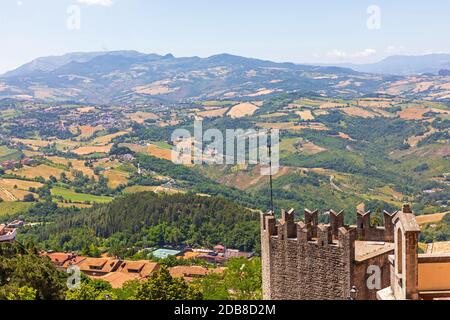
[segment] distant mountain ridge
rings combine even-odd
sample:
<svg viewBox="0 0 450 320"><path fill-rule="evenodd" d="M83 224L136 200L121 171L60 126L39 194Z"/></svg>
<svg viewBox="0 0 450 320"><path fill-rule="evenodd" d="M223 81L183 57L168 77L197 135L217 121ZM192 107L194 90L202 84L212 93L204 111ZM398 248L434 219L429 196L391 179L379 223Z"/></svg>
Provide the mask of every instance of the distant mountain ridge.
<svg viewBox="0 0 450 320"><path fill-rule="evenodd" d="M379 62L370 64L340 64L340 66L350 68L356 71L379 74L403 75L401 76L417 74L431 74L438 75L439 71L443 69L450 69L450 54L429 54L425 55L412 56L404 55L391 56Z"/></svg>
<svg viewBox="0 0 450 320"><path fill-rule="evenodd" d="M135 51L114 51L110 52L72 53L61 56L39 58L16 69L0 76L0 99L34 99L46 101L75 101L84 103L113 104L139 104L158 101L175 102L203 99L258 99L265 96L288 92L314 92L323 95L359 96L370 92L386 81L385 77L367 75L347 68L329 66L325 67L274 62L226 54L220 54L205 58L195 57L175 57L171 54L163 55L142 53Z"/></svg>

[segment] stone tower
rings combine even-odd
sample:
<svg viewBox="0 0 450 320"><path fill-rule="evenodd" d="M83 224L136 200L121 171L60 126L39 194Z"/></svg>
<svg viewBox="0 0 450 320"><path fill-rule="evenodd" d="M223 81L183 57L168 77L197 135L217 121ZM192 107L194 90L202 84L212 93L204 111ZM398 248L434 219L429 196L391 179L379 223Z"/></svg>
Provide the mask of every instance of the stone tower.
<svg viewBox="0 0 450 320"><path fill-rule="evenodd" d="M375 227L370 225L370 212L358 213L358 226L344 226L344 212L337 213L332 210L326 213L329 217L330 223L326 225L319 223L319 211L304 210L304 221L295 222L295 210L287 211L282 210L279 222L272 212L261 215L261 244L262 256L263 298L269 300L326 300L349 299L352 287L356 286L358 290L358 299L376 299L376 291L390 283L390 274L388 256L394 252L394 231L392 220L396 213L384 213L385 227ZM374 281L376 287L372 288L369 282L374 275L370 272L374 272L379 282Z"/></svg>

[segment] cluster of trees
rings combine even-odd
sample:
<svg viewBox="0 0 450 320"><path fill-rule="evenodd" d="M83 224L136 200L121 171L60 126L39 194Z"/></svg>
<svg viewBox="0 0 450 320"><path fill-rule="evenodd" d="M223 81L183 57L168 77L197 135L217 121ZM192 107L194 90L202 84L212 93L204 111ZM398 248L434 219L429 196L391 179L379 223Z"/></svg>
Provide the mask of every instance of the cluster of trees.
<svg viewBox="0 0 450 320"><path fill-rule="evenodd" d="M66 183L68 183L78 193L84 193L96 195L109 195L113 192L108 186L108 179L101 175L96 179L83 174L83 172L74 169L73 174L74 178L72 182L66 179Z"/></svg>
<svg viewBox="0 0 450 320"><path fill-rule="evenodd" d="M198 284L205 300L258 300L262 299L262 278L261 269L262 271L261 259L257 257L251 260L248 260L244 258L232 259L226 264L226 267L223 273L211 273L203 279L199 280Z"/></svg>
<svg viewBox="0 0 450 320"><path fill-rule="evenodd" d="M257 258L250 260L243 258L231 259L227 264L223 272L212 272L206 277L197 279L190 283L186 282L183 278L175 278L170 275L168 267L163 265L160 270L154 273L146 280L141 282L136 280L125 283L123 287L119 289L114 289L106 282L99 280L92 280L84 276L82 278L81 284L78 289L67 290L65 298L68 300L258 300L262 298L261 259Z"/></svg>
<svg viewBox="0 0 450 320"><path fill-rule="evenodd" d="M33 246L24 247L17 243L12 244L0 244L0 300L34 300L38 299L45 300L56 300L64 298L65 290L65 279L63 274L56 270L50 260L39 256Z"/></svg>
<svg viewBox="0 0 450 320"><path fill-rule="evenodd" d="M96 245L105 247L112 253L122 256L131 256L142 248L158 246L211 246L222 243L228 246L247 251L258 250L259 246L259 218L258 214L225 199L214 197L203 197L190 194L182 195L159 195L149 192L145 192L117 198L111 203L97 206L91 209L80 211L55 208L53 204L38 204L40 208L47 212L47 220L52 222L37 228L24 229L24 233L42 243L48 248L56 250L80 250L92 243ZM34 208L29 211L31 215L41 214Z"/></svg>
<svg viewBox="0 0 450 320"><path fill-rule="evenodd" d="M418 147L421 147L438 142L439 141L450 141L450 133L446 131L442 132L437 132L430 135L425 138L418 143Z"/></svg>
<svg viewBox="0 0 450 320"><path fill-rule="evenodd" d="M261 261L258 257L250 261L244 258L231 259L222 273L214 272L204 278L200 278L190 283L181 278L171 276L167 265L163 264L160 269L144 281L133 280L125 283L123 287L118 289L113 289L109 283L101 280L93 280L82 274L80 284L69 290L67 283L67 274L57 270L48 258L39 256L37 251L33 245L22 246L18 243L0 245L0 300L156 300L248 300L261 299Z"/></svg>
<svg viewBox="0 0 450 320"><path fill-rule="evenodd" d="M137 280L126 282L122 288L118 289L113 289L109 283L99 280L92 280L84 276L79 287L66 292L65 300L157 300L202 300L203 296L200 290L196 287L189 284L182 278L175 278L171 276L167 267L163 266L161 269L154 273L146 280L141 282Z"/></svg>
<svg viewBox="0 0 450 320"><path fill-rule="evenodd" d="M438 117L431 124L433 128L440 130L445 130L450 129L450 120L448 119L443 119Z"/></svg>
<svg viewBox="0 0 450 320"><path fill-rule="evenodd" d="M420 242L430 243L444 241L450 241L450 214L447 214L441 222L437 223L429 224L422 228L420 236Z"/></svg>
<svg viewBox="0 0 450 320"><path fill-rule="evenodd" d="M252 300L261 298L261 261L258 257L250 261L243 258L229 260L223 273L212 273L204 278L200 278L191 283L186 282L183 278L172 277L167 266L163 265L145 281L136 280L125 283L123 287L118 289L113 289L109 283L101 280L93 280L82 274L80 284L74 288L68 289L67 284L67 274L57 270L49 259L45 257L40 257L32 246L27 248L17 244L0 244L0 300L155 300L223 300Z"/></svg>
<svg viewBox="0 0 450 320"><path fill-rule="evenodd" d="M116 142L125 142L148 141L170 141L171 137L174 127L167 127L163 128L156 126L146 126L139 124L133 124L132 133L122 137L116 139Z"/></svg>

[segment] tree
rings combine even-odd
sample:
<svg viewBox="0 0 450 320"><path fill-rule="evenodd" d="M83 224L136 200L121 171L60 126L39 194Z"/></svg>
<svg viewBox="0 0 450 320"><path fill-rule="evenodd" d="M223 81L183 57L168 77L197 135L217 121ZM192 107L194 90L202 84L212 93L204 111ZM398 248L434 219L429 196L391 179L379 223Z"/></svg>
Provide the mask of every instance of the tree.
<svg viewBox="0 0 450 320"><path fill-rule="evenodd" d="M23 199L24 202L35 202L36 200L33 194L26 194Z"/></svg>
<svg viewBox="0 0 450 320"><path fill-rule="evenodd" d="M50 259L34 254L29 250L16 244L2 244L0 247L0 300L11 299L9 298L21 299L30 298L34 294L34 299L47 300L56 300L63 299L65 288L65 275L57 270L53 265Z"/></svg>
<svg viewBox="0 0 450 320"><path fill-rule="evenodd" d="M155 273L146 281L141 283L134 298L136 300L200 300L203 298L200 291L187 283L183 278L175 278L171 276L167 267L163 266L159 271Z"/></svg>
<svg viewBox="0 0 450 320"><path fill-rule="evenodd" d="M13 288L15 287L7 289L7 291L9 291L6 295L6 299L9 300L18 300L22 301L29 300L36 300L37 296L37 290L33 288L26 286L22 286L24 287Z"/></svg>
<svg viewBox="0 0 450 320"><path fill-rule="evenodd" d="M115 300L116 298L114 293L110 284L104 281L100 280L96 280L84 279L81 283L79 289L72 289L67 291L66 296L66 300L79 300L83 301L94 300Z"/></svg>
<svg viewBox="0 0 450 320"><path fill-rule="evenodd" d="M238 300L244 300L261 299L262 289L262 277L261 273L262 267L260 258L255 258L251 260L244 258L240 258L238 259L231 259L226 266L227 268L225 272L225 285L233 292L232 297Z"/></svg>
<svg viewBox="0 0 450 320"><path fill-rule="evenodd" d="M217 273L213 273L198 281L198 283L205 299L210 300L258 300L262 298L262 293L261 258L255 258L251 260L244 258L238 258L236 259L232 259L227 262L225 271L221 274Z"/></svg>
<svg viewBox="0 0 450 320"><path fill-rule="evenodd" d="M133 280L131 281L127 281L120 289L116 289L114 290L114 294L117 300L132 300L136 295L138 289L141 283L137 280Z"/></svg>
<svg viewBox="0 0 450 320"><path fill-rule="evenodd" d="M65 172L62 172L60 175L60 181L63 183L68 183L69 181Z"/></svg>
<svg viewBox="0 0 450 320"><path fill-rule="evenodd" d="M199 281L199 286L201 290L205 300L230 300L230 294L228 290L227 286L224 280L224 275L217 273L212 273L207 276Z"/></svg>

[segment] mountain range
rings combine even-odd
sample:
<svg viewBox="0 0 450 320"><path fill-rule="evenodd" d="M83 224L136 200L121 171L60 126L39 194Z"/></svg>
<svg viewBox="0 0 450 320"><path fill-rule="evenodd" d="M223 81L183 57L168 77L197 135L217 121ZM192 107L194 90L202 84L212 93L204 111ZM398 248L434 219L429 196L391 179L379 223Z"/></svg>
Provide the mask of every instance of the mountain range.
<svg viewBox="0 0 450 320"><path fill-rule="evenodd" d="M429 54L425 55L411 56L403 55L391 56L379 62L368 64L341 64L338 66L350 68L356 71L371 73L384 74L402 75L404 76L418 74L432 74L437 75L441 70L450 69L450 54Z"/></svg>
<svg viewBox="0 0 450 320"><path fill-rule="evenodd" d="M376 64L362 65L320 66L280 63L226 54L215 55L207 58L193 57L175 57L171 54L163 55L142 53L134 51L113 51L108 52L74 53L58 56L39 58L5 74L0 77L0 98L29 99L60 102L65 101L74 101L82 103L113 104L144 104L154 102L182 102L206 99L227 99L254 100L277 94L295 92L306 93L313 92L322 96L357 97L378 92L385 92L386 87L403 79L408 73L435 73L450 66L450 55L432 55L417 57L392 57Z"/></svg>
<svg viewBox="0 0 450 320"><path fill-rule="evenodd" d="M362 73L346 68L329 66L325 67L273 62L225 54L216 55L207 58L193 57L185 57L177 58L172 55L145 54L133 51L117 51L113 52L73 53L62 56L40 58L33 61L5 74L0 77L0 97L57 101L71 101L101 103L119 103L123 104L144 103L155 101L179 101L203 99L229 99L233 98L246 99L253 99L283 92L314 92L324 95L359 95L368 93L386 81L387 77Z"/></svg>

